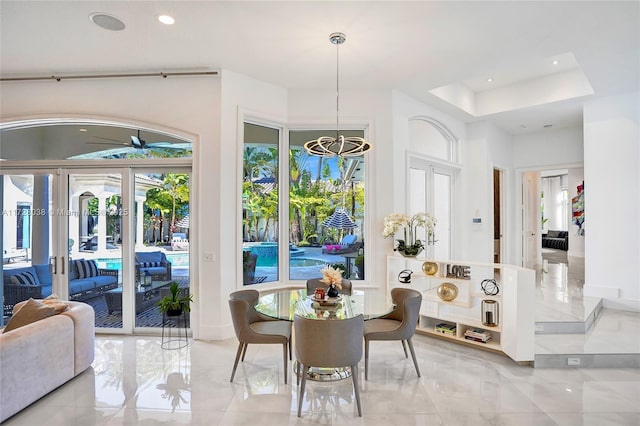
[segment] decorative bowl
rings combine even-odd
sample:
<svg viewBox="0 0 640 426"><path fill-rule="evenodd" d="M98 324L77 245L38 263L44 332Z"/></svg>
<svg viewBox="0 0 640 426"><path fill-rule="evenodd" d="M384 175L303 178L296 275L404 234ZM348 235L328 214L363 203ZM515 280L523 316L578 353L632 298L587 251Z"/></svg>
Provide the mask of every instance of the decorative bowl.
<svg viewBox="0 0 640 426"><path fill-rule="evenodd" d="M422 268L423 272L427 275L431 275L431 276L435 275L438 271L438 264L435 262L427 261L423 263Z"/></svg>
<svg viewBox="0 0 640 426"><path fill-rule="evenodd" d="M437 289L437 294L440 299L444 301L453 301L457 297L458 293L458 287L454 284L449 282L445 282L440 285Z"/></svg>

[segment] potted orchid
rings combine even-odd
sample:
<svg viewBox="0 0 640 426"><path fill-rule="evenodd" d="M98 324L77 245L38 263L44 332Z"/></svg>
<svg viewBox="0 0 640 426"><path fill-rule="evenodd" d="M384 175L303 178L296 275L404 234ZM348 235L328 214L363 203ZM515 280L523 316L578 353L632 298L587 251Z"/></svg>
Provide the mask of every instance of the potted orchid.
<svg viewBox="0 0 640 426"><path fill-rule="evenodd" d="M420 212L411 216L404 214L394 213L385 217L383 234L384 238L393 237L402 227L404 239L397 239L397 245L393 250L400 252L403 256L410 257L415 257L424 249L425 243L429 245L435 243L434 235L436 220L430 213ZM424 242L417 238L418 228L424 227L426 232L426 241Z"/></svg>

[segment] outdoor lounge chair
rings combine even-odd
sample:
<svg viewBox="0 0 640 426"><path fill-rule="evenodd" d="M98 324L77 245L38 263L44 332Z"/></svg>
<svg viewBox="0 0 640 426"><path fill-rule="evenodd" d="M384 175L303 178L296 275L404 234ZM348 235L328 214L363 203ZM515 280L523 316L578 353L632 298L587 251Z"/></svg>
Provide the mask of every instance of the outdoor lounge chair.
<svg viewBox="0 0 640 426"><path fill-rule="evenodd" d="M322 248L322 254L341 254L353 252L357 251L362 245L361 243L357 242L357 235L349 234L345 235L339 244L325 244Z"/></svg>
<svg viewBox="0 0 640 426"><path fill-rule="evenodd" d="M171 247L172 251L182 251L189 250L189 241L187 238L185 233L173 233L171 243Z"/></svg>
<svg viewBox="0 0 640 426"><path fill-rule="evenodd" d="M164 253L160 251L155 251L153 252L135 252L135 258L136 262L135 266L137 283L140 281L147 271L152 276L154 280L171 280L172 275L171 270L171 264Z"/></svg>

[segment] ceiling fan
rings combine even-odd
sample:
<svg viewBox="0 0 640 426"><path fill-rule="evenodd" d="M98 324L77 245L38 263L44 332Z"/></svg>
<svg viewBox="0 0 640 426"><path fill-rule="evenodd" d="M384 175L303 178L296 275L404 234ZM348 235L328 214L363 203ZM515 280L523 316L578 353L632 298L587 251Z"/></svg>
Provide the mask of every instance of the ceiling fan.
<svg viewBox="0 0 640 426"><path fill-rule="evenodd" d="M138 128L137 132L137 136L132 134L130 137L130 142L126 142L114 139L98 136L93 136L94 138L99 139L105 140L111 142L86 142L89 144L117 145L120 146L131 146L138 149L143 149L147 148L147 142L141 138L140 134L140 130Z"/></svg>

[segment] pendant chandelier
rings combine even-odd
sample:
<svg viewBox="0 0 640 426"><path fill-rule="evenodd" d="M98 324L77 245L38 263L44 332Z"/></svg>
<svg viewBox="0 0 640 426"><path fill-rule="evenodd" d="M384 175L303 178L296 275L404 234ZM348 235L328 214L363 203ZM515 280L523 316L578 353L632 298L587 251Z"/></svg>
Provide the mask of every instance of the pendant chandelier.
<svg viewBox="0 0 640 426"><path fill-rule="evenodd" d="M340 135L339 126L339 45L345 42L346 38L343 33L337 32L331 34L329 38L330 42L336 45L336 132L336 137L328 136L322 136L316 139L306 142L304 147L310 155L331 157L336 155L344 157L360 156L371 149L372 147L365 139L358 137L347 137Z"/></svg>

